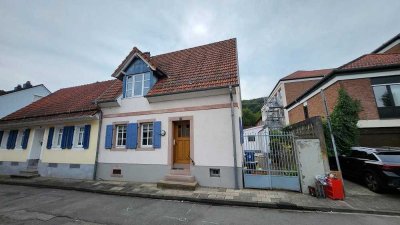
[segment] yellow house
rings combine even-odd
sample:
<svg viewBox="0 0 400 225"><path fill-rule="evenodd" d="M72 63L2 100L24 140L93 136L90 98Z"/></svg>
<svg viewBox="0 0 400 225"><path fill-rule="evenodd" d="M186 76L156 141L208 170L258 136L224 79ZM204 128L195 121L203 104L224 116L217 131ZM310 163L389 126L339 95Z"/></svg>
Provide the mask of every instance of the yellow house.
<svg viewBox="0 0 400 225"><path fill-rule="evenodd" d="M95 100L105 92L115 81L106 81L62 89L47 96L7 116L0 120L0 174L38 174L44 176L74 178L85 179L92 179L95 172L95 164L98 145L98 137L101 113L96 104Z"/></svg>

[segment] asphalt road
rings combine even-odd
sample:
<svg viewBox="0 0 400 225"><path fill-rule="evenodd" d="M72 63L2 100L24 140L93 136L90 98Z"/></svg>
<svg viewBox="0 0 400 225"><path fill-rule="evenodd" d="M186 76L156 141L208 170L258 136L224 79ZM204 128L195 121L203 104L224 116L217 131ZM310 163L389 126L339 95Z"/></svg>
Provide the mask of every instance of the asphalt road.
<svg viewBox="0 0 400 225"><path fill-rule="evenodd" d="M354 225L379 224L400 224L400 217L357 214L327 213L311 212L289 211L244 207L216 206L184 202L148 199L105 195L71 191L18 186L0 185L0 224L55 224L59 225L66 224L70 225L77 224L160 224L173 225L190 224L203 225L236 224L240 225L249 224L259 225L264 224L281 225L285 224L307 225L336 224L345 225L350 224Z"/></svg>

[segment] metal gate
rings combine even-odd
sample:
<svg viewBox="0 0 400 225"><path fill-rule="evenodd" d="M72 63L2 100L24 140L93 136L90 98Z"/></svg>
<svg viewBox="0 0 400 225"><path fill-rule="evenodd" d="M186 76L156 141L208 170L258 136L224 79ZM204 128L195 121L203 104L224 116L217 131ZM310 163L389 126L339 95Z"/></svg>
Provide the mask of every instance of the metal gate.
<svg viewBox="0 0 400 225"><path fill-rule="evenodd" d="M263 132L255 134L244 134L244 139L243 148L244 152L243 159L243 166L244 186L247 188L274 189L283 189L287 190L300 191L300 186L298 160L294 142L294 137L292 133L278 130L273 130L268 132Z"/></svg>

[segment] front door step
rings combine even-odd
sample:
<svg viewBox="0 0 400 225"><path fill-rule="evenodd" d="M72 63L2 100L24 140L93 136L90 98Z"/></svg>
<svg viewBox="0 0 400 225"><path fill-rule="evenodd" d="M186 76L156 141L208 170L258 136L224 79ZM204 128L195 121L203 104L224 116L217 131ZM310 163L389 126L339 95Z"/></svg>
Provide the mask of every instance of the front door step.
<svg viewBox="0 0 400 225"><path fill-rule="evenodd" d="M190 175L168 174L170 175L166 175L165 178L166 181L170 181L185 182L193 182L195 181L195 177Z"/></svg>
<svg viewBox="0 0 400 225"><path fill-rule="evenodd" d="M172 189L187 190L195 190L198 184L198 182L197 181L191 182L172 181L169 180L162 180L157 183L157 187L160 188Z"/></svg>
<svg viewBox="0 0 400 225"><path fill-rule="evenodd" d="M37 170L29 169L25 170L23 170L19 171L19 174L14 174L10 175L10 177L15 178L24 178L29 179L31 178L38 177L40 176Z"/></svg>

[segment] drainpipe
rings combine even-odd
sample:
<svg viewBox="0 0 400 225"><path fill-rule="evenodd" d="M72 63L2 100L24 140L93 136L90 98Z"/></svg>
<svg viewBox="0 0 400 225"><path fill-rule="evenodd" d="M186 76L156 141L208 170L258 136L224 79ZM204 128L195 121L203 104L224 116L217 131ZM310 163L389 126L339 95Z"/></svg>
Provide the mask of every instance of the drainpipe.
<svg viewBox="0 0 400 225"><path fill-rule="evenodd" d="M102 124L103 114L101 110L100 109L99 123L98 134L96 150L95 161L93 175L93 180L96 180L97 173L98 161L99 150L100 144L100 140Z"/></svg>
<svg viewBox="0 0 400 225"><path fill-rule="evenodd" d="M232 129L233 145L233 149L234 167L234 175L235 185L235 189L239 189L238 177L237 166L237 162L236 143L236 133L235 128L234 109L234 104L233 99L232 86L229 86L230 97L231 109L231 113Z"/></svg>

